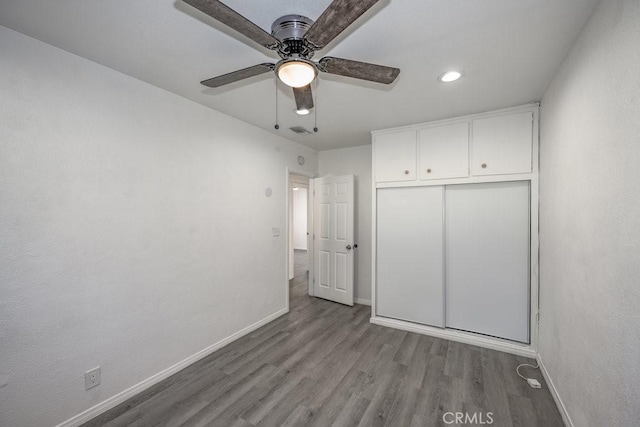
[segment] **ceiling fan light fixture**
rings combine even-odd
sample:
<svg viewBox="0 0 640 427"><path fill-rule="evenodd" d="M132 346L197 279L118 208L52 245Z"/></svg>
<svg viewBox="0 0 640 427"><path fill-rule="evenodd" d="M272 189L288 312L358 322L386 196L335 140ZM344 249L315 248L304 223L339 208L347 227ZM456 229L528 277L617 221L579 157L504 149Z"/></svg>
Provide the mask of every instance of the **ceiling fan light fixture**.
<svg viewBox="0 0 640 427"><path fill-rule="evenodd" d="M301 109L297 109L295 110L296 114L301 115L307 115L311 112L309 111L311 110L303 108Z"/></svg>
<svg viewBox="0 0 640 427"><path fill-rule="evenodd" d="M290 87L299 88L303 87L311 83L315 78L317 74L317 68L309 61L305 61L297 59L292 60L283 61L277 65L276 74L281 81Z"/></svg>
<svg viewBox="0 0 640 427"><path fill-rule="evenodd" d="M438 80L443 83L450 83L455 81L461 78L462 77L462 73L458 71L453 70L445 72L438 77Z"/></svg>

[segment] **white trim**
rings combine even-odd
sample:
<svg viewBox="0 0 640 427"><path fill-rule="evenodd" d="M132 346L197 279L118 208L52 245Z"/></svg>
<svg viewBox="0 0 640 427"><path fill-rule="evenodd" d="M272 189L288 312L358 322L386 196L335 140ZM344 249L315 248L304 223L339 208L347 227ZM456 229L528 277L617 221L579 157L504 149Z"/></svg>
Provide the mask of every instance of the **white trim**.
<svg viewBox="0 0 640 427"><path fill-rule="evenodd" d="M525 181L533 180L534 173L526 173L524 174L512 174L498 175L476 176L472 176L460 178L455 178L435 179L427 181L404 181L382 182L374 183L375 188L415 187L440 186L463 184L498 182Z"/></svg>
<svg viewBox="0 0 640 427"><path fill-rule="evenodd" d="M372 205L371 214L372 235L371 246L371 307L371 314L372 318L376 316L377 310L376 306L377 292L377 211L377 195L375 171L376 153L375 147L372 141L371 178L371 186L372 196L371 201Z"/></svg>
<svg viewBox="0 0 640 427"><path fill-rule="evenodd" d="M371 306L372 303L371 300L360 298L355 298L354 301L355 304L357 304Z"/></svg>
<svg viewBox="0 0 640 427"><path fill-rule="evenodd" d="M539 327L539 292L540 288L539 277L539 110L539 102L533 110L533 125L532 170L532 175L530 185L530 275L529 283L530 291L530 305L529 309L530 323L530 344L533 349L538 349Z"/></svg>
<svg viewBox="0 0 640 427"><path fill-rule="evenodd" d="M540 354L537 354L536 359L543 377L561 415L564 422L566 426L571 427L575 427L564 404L543 362L542 361Z"/></svg>
<svg viewBox="0 0 640 427"><path fill-rule="evenodd" d="M119 393L73 417L57 425L57 427L75 427L87 422L101 414L115 407L130 398L159 383L174 374L194 363L204 358L230 343L248 334L264 325L289 312L288 308L284 308L249 326L192 355L168 368Z"/></svg>
<svg viewBox="0 0 640 427"><path fill-rule="evenodd" d="M373 315L370 321L373 324L389 327L435 337L464 343L526 357L532 358L536 358L536 352L528 345L515 343L503 340L455 330L438 328L389 318L380 317Z"/></svg>

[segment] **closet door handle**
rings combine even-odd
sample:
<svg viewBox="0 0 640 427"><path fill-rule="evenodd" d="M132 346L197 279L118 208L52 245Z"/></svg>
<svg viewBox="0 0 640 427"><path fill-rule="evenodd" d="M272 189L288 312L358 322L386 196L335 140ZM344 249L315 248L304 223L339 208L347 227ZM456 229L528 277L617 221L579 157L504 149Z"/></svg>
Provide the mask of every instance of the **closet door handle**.
<svg viewBox="0 0 640 427"><path fill-rule="evenodd" d="M347 250L351 250L352 248L352 246L351 245L347 245L346 248Z"/></svg>

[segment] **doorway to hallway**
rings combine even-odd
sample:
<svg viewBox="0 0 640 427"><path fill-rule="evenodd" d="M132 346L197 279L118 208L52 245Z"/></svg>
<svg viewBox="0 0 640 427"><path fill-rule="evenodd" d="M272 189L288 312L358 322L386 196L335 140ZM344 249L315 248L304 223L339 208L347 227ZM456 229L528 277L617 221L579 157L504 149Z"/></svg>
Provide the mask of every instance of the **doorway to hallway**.
<svg viewBox="0 0 640 427"><path fill-rule="evenodd" d="M296 297L310 294L309 281L310 246L310 232L312 225L310 219L310 199L311 195L309 177L301 175L289 173L289 199L288 247L289 269L288 273L289 283L289 299L291 303Z"/></svg>

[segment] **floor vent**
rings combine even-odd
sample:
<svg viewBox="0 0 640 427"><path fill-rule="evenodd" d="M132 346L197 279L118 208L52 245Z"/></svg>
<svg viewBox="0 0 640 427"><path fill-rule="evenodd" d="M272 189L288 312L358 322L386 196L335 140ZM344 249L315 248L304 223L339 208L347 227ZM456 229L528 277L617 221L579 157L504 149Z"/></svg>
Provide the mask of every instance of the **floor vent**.
<svg viewBox="0 0 640 427"><path fill-rule="evenodd" d="M303 127L299 126L294 126L296 127L291 127L290 130L297 134L312 134L312 132Z"/></svg>

